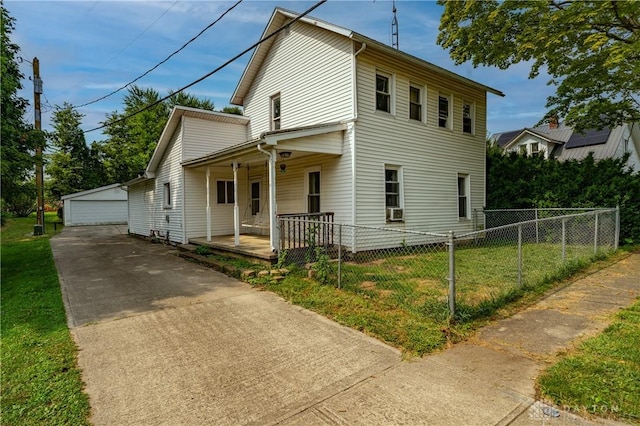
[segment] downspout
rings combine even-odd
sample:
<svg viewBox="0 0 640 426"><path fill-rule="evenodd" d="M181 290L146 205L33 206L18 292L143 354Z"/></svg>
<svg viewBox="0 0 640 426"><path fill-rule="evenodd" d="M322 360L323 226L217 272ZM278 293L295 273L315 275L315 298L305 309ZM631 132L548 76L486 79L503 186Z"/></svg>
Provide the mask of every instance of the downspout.
<svg viewBox="0 0 640 426"><path fill-rule="evenodd" d="M211 219L210 196L210 166L207 166L206 171L206 238L207 242L211 242Z"/></svg>
<svg viewBox="0 0 640 426"><path fill-rule="evenodd" d="M276 175L275 171L276 155L275 151L267 151L262 148L260 143L257 146L258 151L268 156L269 156L268 170L269 172L269 227L271 251L275 252L278 248L278 237L276 217L277 210L276 199L276 183L275 181Z"/></svg>
<svg viewBox="0 0 640 426"><path fill-rule="evenodd" d="M353 66L353 92L354 104L353 123L351 127L351 138L352 148L351 153L352 159L352 201L351 224L356 226L357 218L357 210L356 175L357 177L356 158L357 153L356 150L357 146L356 141L356 125L358 117L358 91L357 68L357 56L365 50L367 46L365 42L363 42L359 50L354 53ZM355 227L351 245L351 251L355 253L357 249L356 246L357 239Z"/></svg>
<svg viewBox="0 0 640 426"><path fill-rule="evenodd" d="M239 246L239 235L240 223L239 218L238 195L238 165L237 160L234 159L232 166L233 167L234 189L234 246L237 247Z"/></svg>

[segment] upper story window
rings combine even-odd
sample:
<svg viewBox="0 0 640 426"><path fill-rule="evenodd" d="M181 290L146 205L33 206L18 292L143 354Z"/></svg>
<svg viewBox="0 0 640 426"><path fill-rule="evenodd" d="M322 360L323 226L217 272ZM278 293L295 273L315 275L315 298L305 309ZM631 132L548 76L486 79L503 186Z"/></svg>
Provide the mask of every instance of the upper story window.
<svg viewBox="0 0 640 426"><path fill-rule="evenodd" d="M271 98L271 130L279 130L281 127L281 98L279 93Z"/></svg>
<svg viewBox="0 0 640 426"><path fill-rule="evenodd" d="M229 181L221 180L217 180L217 204L235 204L234 189L234 181L230 180Z"/></svg>
<svg viewBox="0 0 640 426"><path fill-rule="evenodd" d="M422 103L422 91L420 87L412 84L409 89L409 113L410 119L422 121L423 117L423 113L422 112L423 108Z"/></svg>
<svg viewBox="0 0 640 426"><path fill-rule="evenodd" d="M376 110L391 113L391 79L389 75L385 75L377 72L376 77Z"/></svg>
<svg viewBox="0 0 640 426"><path fill-rule="evenodd" d="M442 128L446 128L451 129L451 96L440 93L438 101L438 126Z"/></svg>
<svg viewBox="0 0 640 426"><path fill-rule="evenodd" d="M463 102L463 114L462 118L463 124L463 132L465 133L474 134L474 107L473 103L467 102Z"/></svg>

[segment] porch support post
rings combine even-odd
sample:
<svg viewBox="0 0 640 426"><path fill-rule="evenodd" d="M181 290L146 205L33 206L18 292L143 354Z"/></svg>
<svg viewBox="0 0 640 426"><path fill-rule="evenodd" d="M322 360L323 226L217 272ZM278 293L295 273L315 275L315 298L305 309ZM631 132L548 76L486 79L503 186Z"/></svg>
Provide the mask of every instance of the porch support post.
<svg viewBox="0 0 640 426"><path fill-rule="evenodd" d="M278 247L278 226L276 218L277 213L276 194L276 151L274 148L270 153L268 168L269 176L269 205L270 243L272 251L277 251Z"/></svg>
<svg viewBox="0 0 640 426"><path fill-rule="evenodd" d="M238 201L238 165L237 160L233 160L233 165L234 190L234 245L235 247L239 246L240 224L239 212Z"/></svg>
<svg viewBox="0 0 640 426"><path fill-rule="evenodd" d="M206 238L207 242L211 242L211 219L210 196L210 168L211 167L207 166L206 171L206 231L207 233Z"/></svg>

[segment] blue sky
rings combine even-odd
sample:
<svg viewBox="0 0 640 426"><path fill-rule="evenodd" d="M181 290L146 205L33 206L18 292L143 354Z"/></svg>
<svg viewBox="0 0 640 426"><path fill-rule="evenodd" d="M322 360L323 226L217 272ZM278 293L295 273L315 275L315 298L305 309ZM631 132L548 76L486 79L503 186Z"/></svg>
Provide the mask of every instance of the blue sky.
<svg viewBox="0 0 640 426"><path fill-rule="evenodd" d="M217 1L8 1L4 5L16 20L12 41L20 46L22 57L29 61L36 57L40 59L40 74L44 84L42 128L49 129L53 106L67 102L77 105L99 98L131 81L161 61L217 18L235 2ZM454 65L447 52L435 44L442 7L431 1L400 1L396 2L401 50L506 93L504 98L488 94L488 132L494 133L533 125L544 116L546 99L554 89L546 84L548 77L543 75L533 80L528 80L529 64L520 64L504 71L494 68L473 68L471 64ZM257 41L276 5L299 13L307 10L315 1L245 1L166 63L136 83L143 87L152 87L165 96L170 88L175 90L199 78L219 66ZM345 27L382 42L391 44L392 5L390 1L375 0L341 1L330 0L314 11L311 16ZM223 70L189 89L189 93L211 99L218 110L227 105L251 54L247 54ZM124 90L106 99L78 110L85 115L82 128L86 130L99 126L106 113L121 109ZM25 78L22 96L33 101L33 84ZM87 143L105 138L100 131L86 133ZM25 61L21 68L26 78L32 75L32 66Z"/></svg>

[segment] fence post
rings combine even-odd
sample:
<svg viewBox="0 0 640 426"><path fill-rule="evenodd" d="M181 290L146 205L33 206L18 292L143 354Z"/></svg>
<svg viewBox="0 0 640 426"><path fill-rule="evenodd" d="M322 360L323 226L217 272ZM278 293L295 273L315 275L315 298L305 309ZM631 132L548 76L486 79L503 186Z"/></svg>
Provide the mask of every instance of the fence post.
<svg viewBox="0 0 640 426"><path fill-rule="evenodd" d="M594 256L597 255L598 243L598 238L599 218L598 213L596 210L595 215L595 220L594 239Z"/></svg>
<svg viewBox="0 0 640 426"><path fill-rule="evenodd" d="M619 205L617 205L615 211L615 227L614 246L614 250L617 250L619 247L619 243L620 223L620 209Z"/></svg>
<svg viewBox="0 0 640 426"><path fill-rule="evenodd" d="M449 301L450 319L453 319L455 315L455 245L454 232L449 230L448 247L449 245L449 279L448 277L449 285Z"/></svg>
<svg viewBox="0 0 640 426"><path fill-rule="evenodd" d="M566 259L566 218L563 218L562 221L562 262L565 263Z"/></svg>
<svg viewBox="0 0 640 426"><path fill-rule="evenodd" d="M539 219L538 210L536 207L535 212L536 230L536 244L539 244Z"/></svg>
<svg viewBox="0 0 640 426"><path fill-rule="evenodd" d="M341 274L342 252L342 223L338 224L338 289L342 288L341 287Z"/></svg>
<svg viewBox="0 0 640 426"><path fill-rule="evenodd" d="M522 285L522 226L520 223L518 226L518 286L521 287ZM537 221L536 224L537 226Z"/></svg>

